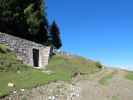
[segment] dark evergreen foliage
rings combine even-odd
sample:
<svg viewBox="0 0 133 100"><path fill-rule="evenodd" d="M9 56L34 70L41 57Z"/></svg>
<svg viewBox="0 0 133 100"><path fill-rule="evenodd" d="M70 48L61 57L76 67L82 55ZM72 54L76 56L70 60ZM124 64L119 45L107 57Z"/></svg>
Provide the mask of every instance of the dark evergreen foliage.
<svg viewBox="0 0 133 100"><path fill-rule="evenodd" d="M42 6L44 5L43 0L0 0L0 31L3 32L15 35L16 36L20 36L20 37L35 41L43 44L47 44L46 43L48 39L47 34L48 34L47 29L45 29L48 25L46 16L44 12L45 8ZM44 22L45 21L47 22Z"/></svg>
<svg viewBox="0 0 133 100"><path fill-rule="evenodd" d="M60 48L62 44L61 43L60 34L59 29L56 23L54 21L52 25L51 24L50 33L49 32L49 27L47 18L45 9L46 9L45 5L43 0L0 0L0 31L3 32L17 36L22 37L20 38L25 38L29 40L33 41L46 45L53 45L56 49ZM49 38L48 34L51 34L51 37ZM52 38L52 40L49 39Z"/></svg>
<svg viewBox="0 0 133 100"><path fill-rule="evenodd" d="M51 26L50 28L50 32L51 42L53 46L57 49L59 49L62 45L60 37L60 32L58 26L55 21L54 21Z"/></svg>

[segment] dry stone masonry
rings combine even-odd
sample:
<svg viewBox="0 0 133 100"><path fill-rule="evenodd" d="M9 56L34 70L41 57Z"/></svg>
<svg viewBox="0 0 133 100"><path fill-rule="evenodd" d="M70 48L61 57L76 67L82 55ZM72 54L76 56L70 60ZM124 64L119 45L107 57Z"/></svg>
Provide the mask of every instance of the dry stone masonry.
<svg viewBox="0 0 133 100"><path fill-rule="evenodd" d="M43 44L39 44L28 40L13 36L8 34L2 33L0 33L0 44L3 44L7 46L13 51L16 53L18 59L23 61L24 64L26 64L39 68L45 68L45 67L48 63L50 52L51 47L42 45Z"/></svg>

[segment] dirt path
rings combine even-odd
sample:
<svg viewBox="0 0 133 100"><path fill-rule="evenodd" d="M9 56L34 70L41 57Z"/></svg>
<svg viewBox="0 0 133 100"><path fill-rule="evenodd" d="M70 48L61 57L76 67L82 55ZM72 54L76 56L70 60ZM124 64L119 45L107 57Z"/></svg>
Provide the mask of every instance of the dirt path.
<svg viewBox="0 0 133 100"><path fill-rule="evenodd" d="M93 74L87 78L89 78L89 80L96 81L97 82L98 81L109 74L115 71L111 69L103 69L103 70L95 74Z"/></svg>
<svg viewBox="0 0 133 100"><path fill-rule="evenodd" d="M133 100L133 81L130 81L124 78L124 77L127 73L126 71L120 70L115 70L115 71L111 69L106 69L94 75L90 76L91 77L87 80L82 80L77 83L77 85L81 88L81 92L79 97L74 100ZM105 77L110 74L113 73L112 75L113 75L111 79L109 81L107 85L103 85L99 83L99 79L100 80L104 77Z"/></svg>

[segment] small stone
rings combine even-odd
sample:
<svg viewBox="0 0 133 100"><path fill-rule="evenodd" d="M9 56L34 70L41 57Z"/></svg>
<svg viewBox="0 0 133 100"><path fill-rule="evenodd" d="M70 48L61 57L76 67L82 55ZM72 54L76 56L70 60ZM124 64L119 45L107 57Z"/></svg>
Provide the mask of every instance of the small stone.
<svg viewBox="0 0 133 100"><path fill-rule="evenodd" d="M26 90L24 89L20 89L20 91L24 92Z"/></svg>
<svg viewBox="0 0 133 100"><path fill-rule="evenodd" d="M49 75L53 74L53 72L49 70L45 70L47 71L41 71Z"/></svg>
<svg viewBox="0 0 133 100"><path fill-rule="evenodd" d="M77 97L80 97L80 94L78 94Z"/></svg>
<svg viewBox="0 0 133 100"><path fill-rule="evenodd" d="M58 95L55 96L58 97Z"/></svg>
<svg viewBox="0 0 133 100"><path fill-rule="evenodd" d="M48 100L52 100L52 97L50 96L49 95Z"/></svg>
<svg viewBox="0 0 133 100"><path fill-rule="evenodd" d="M8 85L8 87L14 87L14 83L9 82Z"/></svg>
<svg viewBox="0 0 133 100"><path fill-rule="evenodd" d="M55 100L55 96L52 96L52 100Z"/></svg>
<svg viewBox="0 0 133 100"><path fill-rule="evenodd" d="M13 91L14 94L18 93L16 92L18 91Z"/></svg>

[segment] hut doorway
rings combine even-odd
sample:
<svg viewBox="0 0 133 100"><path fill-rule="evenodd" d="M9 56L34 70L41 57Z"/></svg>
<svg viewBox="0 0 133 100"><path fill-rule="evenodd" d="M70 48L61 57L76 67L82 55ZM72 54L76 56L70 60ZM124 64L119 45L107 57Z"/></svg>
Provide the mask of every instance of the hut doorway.
<svg viewBox="0 0 133 100"><path fill-rule="evenodd" d="M39 50L37 49L33 49L33 66L38 67L39 67Z"/></svg>

